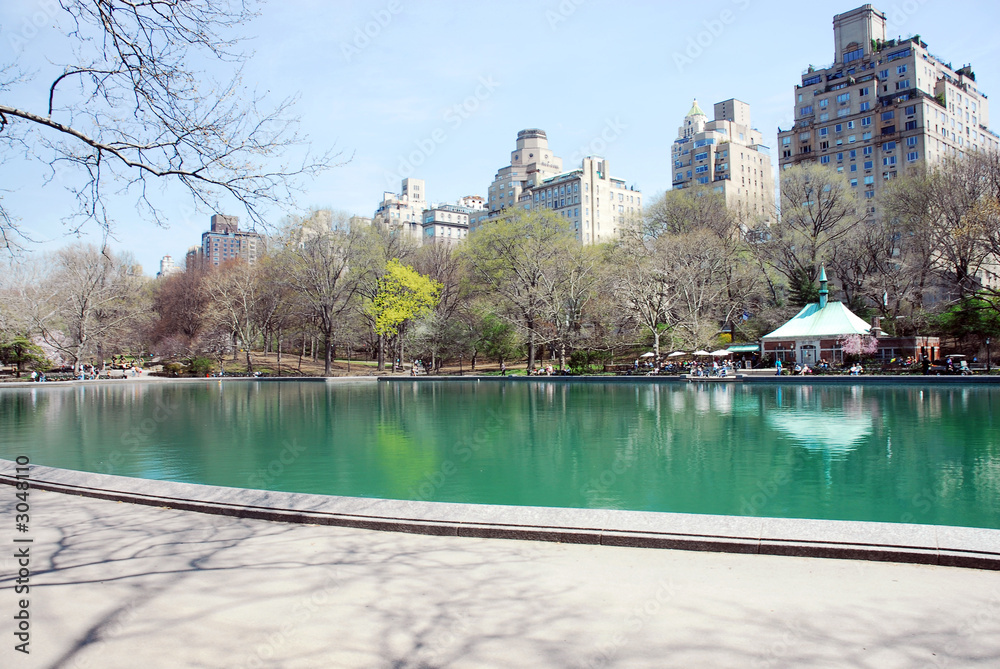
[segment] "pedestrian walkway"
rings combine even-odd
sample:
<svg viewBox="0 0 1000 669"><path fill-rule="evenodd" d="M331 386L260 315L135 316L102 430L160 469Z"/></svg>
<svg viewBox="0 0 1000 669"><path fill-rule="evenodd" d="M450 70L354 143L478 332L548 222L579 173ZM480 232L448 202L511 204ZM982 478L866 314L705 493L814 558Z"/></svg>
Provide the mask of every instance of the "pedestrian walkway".
<svg viewBox="0 0 1000 669"><path fill-rule="evenodd" d="M333 668L338 667L876 667L1000 667L1000 572L930 566L431 536L256 521L127 504L35 490L31 491L31 655L14 657L10 637L0 647L3 667L227 667ZM0 485L0 541L11 547L15 499L13 488ZM12 576L16 562L4 551L2 578L4 617L13 611Z"/></svg>

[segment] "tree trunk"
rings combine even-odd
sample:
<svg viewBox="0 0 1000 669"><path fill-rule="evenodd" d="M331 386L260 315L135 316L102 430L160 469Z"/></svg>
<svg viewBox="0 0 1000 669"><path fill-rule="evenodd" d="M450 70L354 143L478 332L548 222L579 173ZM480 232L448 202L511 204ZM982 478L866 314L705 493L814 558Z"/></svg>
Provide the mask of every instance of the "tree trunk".
<svg viewBox="0 0 1000 669"><path fill-rule="evenodd" d="M566 348L564 343L560 345L559 360L559 369L560 373L565 367L566 359Z"/></svg>
<svg viewBox="0 0 1000 669"><path fill-rule="evenodd" d="M303 332L302 340L302 344L300 350L298 362L298 371L301 375L301 367L304 355L305 355L306 336Z"/></svg>
<svg viewBox="0 0 1000 669"><path fill-rule="evenodd" d="M473 372L476 371L476 368L478 351L474 351L471 358L471 369Z"/></svg>
<svg viewBox="0 0 1000 669"><path fill-rule="evenodd" d="M528 323L529 331L528 354L527 368L529 372L533 369L535 361L535 351L536 347L535 342L536 335L533 326L533 322L529 321Z"/></svg>
<svg viewBox="0 0 1000 669"><path fill-rule="evenodd" d="M332 334L331 330L328 330L324 335L325 345L324 376L330 376L332 371Z"/></svg>
<svg viewBox="0 0 1000 669"><path fill-rule="evenodd" d="M660 357L660 333L658 329L654 326L653 334L654 336L654 352L655 356L654 360L659 361Z"/></svg>
<svg viewBox="0 0 1000 669"><path fill-rule="evenodd" d="M282 349L281 330L282 329L278 328L277 333L277 371L279 378L281 375L281 361Z"/></svg>
<svg viewBox="0 0 1000 669"><path fill-rule="evenodd" d="M251 357L251 352L248 344L245 349L246 358L247 374L252 374L253 371Z"/></svg>
<svg viewBox="0 0 1000 669"><path fill-rule="evenodd" d="M378 335L377 344L377 371L384 371L385 363L385 343L383 335Z"/></svg>

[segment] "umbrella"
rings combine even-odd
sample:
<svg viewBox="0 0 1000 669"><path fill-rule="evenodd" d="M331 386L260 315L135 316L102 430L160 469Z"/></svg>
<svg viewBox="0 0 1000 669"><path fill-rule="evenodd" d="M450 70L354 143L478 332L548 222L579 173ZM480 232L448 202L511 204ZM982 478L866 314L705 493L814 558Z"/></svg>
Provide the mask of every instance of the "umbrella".
<svg viewBox="0 0 1000 669"><path fill-rule="evenodd" d="M725 349L720 349L715 351L710 354L714 357L722 357L726 356L731 355L732 352Z"/></svg>
<svg viewBox="0 0 1000 669"><path fill-rule="evenodd" d="M666 357L670 358L687 355L687 353L683 351L676 351L671 353Z"/></svg>
<svg viewBox="0 0 1000 669"><path fill-rule="evenodd" d="M710 356L713 354L709 352L702 350L698 350L693 353L693 355L698 356Z"/></svg>
<svg viewBox="0 0 1000 669"><path fill-rule="evenodd" d="M638 357L642 358L646 358L655 357L655 354L652 352L647 352Z"/></svg>

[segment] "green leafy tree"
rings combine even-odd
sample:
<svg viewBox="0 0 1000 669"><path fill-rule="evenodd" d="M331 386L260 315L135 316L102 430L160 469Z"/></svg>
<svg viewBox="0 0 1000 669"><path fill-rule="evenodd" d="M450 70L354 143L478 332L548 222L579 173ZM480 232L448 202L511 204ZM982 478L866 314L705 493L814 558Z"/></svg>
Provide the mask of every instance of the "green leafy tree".
<svg viewBox="0 0 1000 669"><path fill-rule="evenodd" d="M20 377L26 366L38 369L44 369L50 365L41 348L29 339L23 336L16 336L7 341L0 342L0 363L16 366L16 376Z"/></svg>
<svg viewBox="0 0 1000 669"><path fill-rule="evenodd" d="M393 259L388 262L385 274L379 279L377 292L366 309L374 321L375 334L385 337L398 335L404 323L430 314L438 302L442 284Z"/></svg>

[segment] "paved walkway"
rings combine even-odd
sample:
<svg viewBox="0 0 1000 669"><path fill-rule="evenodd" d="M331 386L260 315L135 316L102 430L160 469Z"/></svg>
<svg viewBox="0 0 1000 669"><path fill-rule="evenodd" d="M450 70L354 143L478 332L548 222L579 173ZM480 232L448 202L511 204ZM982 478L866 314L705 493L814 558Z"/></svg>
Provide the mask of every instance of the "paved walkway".
<svg viewBox="0 0 1000 669"><path fill-rule="evenodd" d="M866 562L673 551L415 535L237 519L90 499L35 490L31 492L31 656L14 653L10 622L17 604L9 583L16 564L4 547L0 577L0 664L6 669L29 667L175 668L180 667L396 667L879 667L1000 667L1000 572ZM14 488L0 485L0 544L13 547Z"/></svg>

